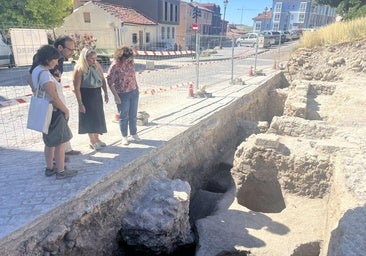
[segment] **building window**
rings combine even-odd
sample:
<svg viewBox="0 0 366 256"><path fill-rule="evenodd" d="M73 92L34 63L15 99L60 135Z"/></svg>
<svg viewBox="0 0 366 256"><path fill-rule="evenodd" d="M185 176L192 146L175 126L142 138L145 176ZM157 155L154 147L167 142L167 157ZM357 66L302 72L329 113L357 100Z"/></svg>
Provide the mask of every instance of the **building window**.
<svg viewBox="0 0 366 256"><path fill-rule="evenodd" d="M175 29L176 28L172 27L172 37L174 40L175 36Z"/></svg>
<svg viewBox="0 0 366 256"><path fill-rule="evenodd" d="M261 31L261 23L257 22L255 25L255 30L257 31Z"/></svg>
<svg viewBox="0 0 366 256"><path fill-rule="evenodd" d="M305 2L301 2L300 5L299 12L306 12L307 3Z"/></svg>
<svg viewBox="0 0 366 256"><path fill-rule="evenodd" d="M300 13L299 16L299 21L297 22L301 23L304 23L305 18L305 14L304 13Z"/></svg>
<svg viewBox="0 0 366 256"><path fill-rule="evenodd" d="M138 40L137 39L137 33L133 33L132 36L132 40L133 44L137 44Z"/></svg>
<svg viewBox="0 0 366 256"><path fill-rule="evenodd" d="M273 30L275 31L279 30L279 24L278 23L274 23L273 26Z"/></svg>
<svg viewBox="0 0 366 256"><path fill-rule="evenodd" d="M146 43L150 43L150 33L148 32L146 32L145 39L146 37L145 41L146 39Z"/></svg>
<svg viewBox="0 0 366 256"><path fill-rule="evenodd" d="M162 27L161 30L161 37L164 41L165 37L165 27Z"/></svg>
<svg viewBox="0 0 366 256"><path fill-rule="evenodd" d="M277 23L280 19L280 14L279 13L275 13L274 17L274 21L277 21Z"/></svg>
<svg viewBox="0 0 366 256"><path fill-rule="evenodd" d="M277 4L276 2L275 8L275 12L281 12L282 8L282 2L278 2Z"/></svg>
<svg viewBox="0 0 366 256"><path fill-rule="evenodd" d="M167 27L167 39L171 38L170 37L170 27Z"/></svg>
<svg viewBox="0 0 366 256"><path fill-rule="evenodd" d="M178 22L178 7L179 6L175 5L175 20L173 21Z"/></svg>
<svg viewBox="0 0 366 256"><path fill-rule="evenodd" d="M89 12L84 12L83 15L84 19L84 23L91 23L91 17Z"/></svg>
<svg viewBox="0 0 366 256"><path fill-rule="evenodd" d="M173 20L173 4L170 4L170 20L168 20L172 22Z"/></svg>
<svg viewBox="0 0 366 256"><path fill-rule="evenodd" d="M168 19L168 2L164 2L164 20L167 21Z"/></svg>

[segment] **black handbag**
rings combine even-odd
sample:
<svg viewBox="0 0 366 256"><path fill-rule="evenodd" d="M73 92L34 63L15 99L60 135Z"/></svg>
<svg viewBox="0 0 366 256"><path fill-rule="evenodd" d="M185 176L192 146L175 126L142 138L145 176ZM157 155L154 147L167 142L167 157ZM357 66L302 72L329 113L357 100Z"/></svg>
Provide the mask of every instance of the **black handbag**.
<svg viewBox="0 0 366 256"><path fill-rule="evenodd" d="M56 111L54 111L52 117L48 132L48 134L43 134L43 139L46 146L51 147L55 147L70 140L73 136L71 131L68 125L68 122L65 117L64 113L60 110L59 109Z"/></svg>

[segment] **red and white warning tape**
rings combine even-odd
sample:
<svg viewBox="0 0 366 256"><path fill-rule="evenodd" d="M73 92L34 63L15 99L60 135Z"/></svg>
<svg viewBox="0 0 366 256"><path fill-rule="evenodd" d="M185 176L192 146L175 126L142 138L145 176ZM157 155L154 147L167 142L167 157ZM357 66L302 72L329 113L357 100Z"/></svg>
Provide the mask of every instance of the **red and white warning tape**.
<svg viewBox="0 0 366 256"><path fill-rule="evenodd" d="M195 53L196 52L192 50L170 51L146 51L134 50L134 55L139 56L172 56L187 55L191 55Z"/></svg>
<svg viewBox="0 0 366 256"><path fill-rule="evenodd" d="M5 107L19 104L29 102L30 100L30 96L31 98L32 94L29 94L22 97L20 97L13 99L6 100L4 101L0 101L0 108L3 107Z"/></svg>

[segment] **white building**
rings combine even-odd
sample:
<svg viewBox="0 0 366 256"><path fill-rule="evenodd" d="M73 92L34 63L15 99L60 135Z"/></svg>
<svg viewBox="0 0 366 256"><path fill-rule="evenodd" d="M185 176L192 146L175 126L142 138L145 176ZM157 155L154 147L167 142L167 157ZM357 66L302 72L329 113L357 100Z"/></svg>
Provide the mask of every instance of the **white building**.
<svg viewBox="0 0 366 256"><path fill-rule="evenodd" d="M150 19L144 16L133 9L109 4L105 4L98 2L88 2L73 11L73 13L66 17L63 25L55 30L57 36L64 35L73 35L77 34L81 36L88 35L92 35L96 40L96 47L99 49L109 49L113 50L120 45L124 45L131 46L135 49L144 49L150 45L158 41L158 24Z"/></svg>

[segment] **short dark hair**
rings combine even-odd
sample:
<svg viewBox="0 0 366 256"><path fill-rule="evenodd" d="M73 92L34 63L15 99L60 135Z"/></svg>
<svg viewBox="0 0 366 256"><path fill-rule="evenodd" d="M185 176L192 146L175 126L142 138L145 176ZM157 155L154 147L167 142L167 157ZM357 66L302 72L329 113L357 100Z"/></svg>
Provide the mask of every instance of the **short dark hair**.
<svg viewBox="0 0 366 256"><path fill-rule="evenodd" d="M61 36L57 38L54 43L54 47L57 48L58 48L59 44L60 45L64 48L65 48L65 42L68 41L72 41L72 42L74 41L71 37L67 36Z"/></svg>
<svg viewBox="0 0 366 256"><path fill-rule="evenodd" d="M43 45L37 50L36 57L38 64L46 66L47 65L53 60L56 59L58 60L60 58L60 54L58 50L54 47L50 45Z"/></svg>

